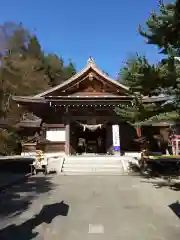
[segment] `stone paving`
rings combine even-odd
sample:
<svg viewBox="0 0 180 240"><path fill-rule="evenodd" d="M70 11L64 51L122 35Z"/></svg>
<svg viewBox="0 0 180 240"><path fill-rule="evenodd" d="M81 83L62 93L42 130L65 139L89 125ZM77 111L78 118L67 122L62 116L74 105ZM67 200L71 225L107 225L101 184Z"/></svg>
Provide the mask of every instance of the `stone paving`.
<svg viewBox="0 0 180 240"><path fill-rule="evenodd" d="M180 204L176 203L180 198L180 193L177 187L175 191L161 184L161 188L156 188L152 182L138 177L126 176L61 176L56 175L51 177L36 176L29 179L29 181L23 184L14 186L11 190L0 195L0 215L1 219L0 224L0 239L6 240L13 239L41 239L84 240L88 239L119 240L180 240L180 218L176 215L180 214ZM170 205L175 209L176 214L171 210Z"/></svg>

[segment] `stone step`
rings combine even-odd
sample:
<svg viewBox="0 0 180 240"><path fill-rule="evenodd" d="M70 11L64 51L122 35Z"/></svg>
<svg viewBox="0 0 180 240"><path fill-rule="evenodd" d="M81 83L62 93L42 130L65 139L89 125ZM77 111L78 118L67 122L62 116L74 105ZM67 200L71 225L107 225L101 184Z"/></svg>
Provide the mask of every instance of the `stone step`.
<svg viewBox="0 0 180 240"><path fill-rule="evenodd" d="M62 172L123 172L123 168L122 167L118 168L102 168L104 167L100 168L83 168L85 167L79 168L67 168L63 167L62 170Z"/></svg>
<svg viewBox="0 0 180 240"><path fill-rule="evenodd" d="M65 160L64 164L68 164L79 165L93 165L91 164L96 165L117 165L121 164L122 166L122 161L116 160L110 161L112 160L104 160L98 161L94 159L92 160L83 160L85 161L77 160Z"/></svg>
<svg viewBox="0 0 180 240"><path fill-rule="evenodd" d="M101 164L94 163L92 164L87 163L85 164L81 164L75 163L77 164L68 163L64 163L63 168L122 168L123 166L121 163L117 164L103 164L105 163Z"/></svg>
<svg viewBox="0 0 180 240"><path fill-rule="evenodd" d="M79 176L77 175L83 175L81 176L86 175L90 176L92 175L101 176L105 176L103 175L108 176L124 176L128 175L128 173L122 172L118 171L120 172L79 172L65 171L66 172L62 172L59 174L66 176L71 175L75 175Z"/></svg>
<svg viewBox="0 0 180 240"><path fill-rule="evenodd" d="M72 157L69 156L64 159L67 161L92 161L94 160L99 162L100 161L104 161L102 162L107 161L131 161L135 158L129 157L123 157L125 156L121 157L122 156L114 157L116 156L111 157L107 156L105 157L101 157L97 156L91 157L80 156Z"/></svg>
<svg viewBox="0 0 180 240"><path fill-rule="evenodd" d="M91 155L87 156L81 155L83 156L67 156L64 161L61 174L68 175L124 175L125 172L127 172L127 167L130 157L118 156L113 156Z"/></svg>
<svg viewBox="0 0 180 240"><path fill-rule="evenodd" d="M106 156L102 156L96 155L90 156L86 156L78 155L80 156L76 155L78 156L66 156L66 159L90 159L94 158L99 159L120 159L118 160L123 159L130 159L133 157L125 156L108 156L110 155Z"/></svg>

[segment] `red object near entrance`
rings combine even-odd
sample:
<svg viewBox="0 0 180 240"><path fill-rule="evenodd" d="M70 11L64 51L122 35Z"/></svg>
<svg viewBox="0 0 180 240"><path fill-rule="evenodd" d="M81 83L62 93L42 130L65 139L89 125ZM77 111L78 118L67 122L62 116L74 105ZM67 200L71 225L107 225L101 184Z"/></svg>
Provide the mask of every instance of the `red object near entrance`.
<svg viewBox="0 0 180 240"><path fill-rule="evenodd" d="M142 134L141 130L141 127L137 127L136 130L138 138L139 136L140 138Z"/></svg>

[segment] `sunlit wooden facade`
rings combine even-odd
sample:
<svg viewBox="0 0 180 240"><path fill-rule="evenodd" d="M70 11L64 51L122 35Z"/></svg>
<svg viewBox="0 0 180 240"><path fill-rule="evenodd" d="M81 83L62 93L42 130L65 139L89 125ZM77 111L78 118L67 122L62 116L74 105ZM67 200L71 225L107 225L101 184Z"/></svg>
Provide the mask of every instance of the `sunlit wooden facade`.
<svg viewBox="0 0 180 240"><path fill-rule="evenodd" d="M33 129L37 128L39 129L43 126L46 132L46 151L57 152L61 152L67 154L76 154L77 150L77 140L81 137L89 138L89 147L91 144L91 151L98 152L96 146L98 136L101 136L103 143L102 153L107 153L111 151L113 147L113 136L112 125L119 125L120 151L126 151L129 149L135 150L136 147L133 141L136 137L136 133L135 129L122 120L115 112L116 106L120 107L125 104L132 104L133 96L130 92L128 87L121 84L117 81L113 80L100 69L99 69L91 57L84 69L63 83L44 92L34 96L17 96L13 97L14 101L23 106L30 112L37 116L40 120L36 120L36 125L33 125ZM26 127L21 123L27 131L35 122L29 120L29 126L26 121Z"/></svg>

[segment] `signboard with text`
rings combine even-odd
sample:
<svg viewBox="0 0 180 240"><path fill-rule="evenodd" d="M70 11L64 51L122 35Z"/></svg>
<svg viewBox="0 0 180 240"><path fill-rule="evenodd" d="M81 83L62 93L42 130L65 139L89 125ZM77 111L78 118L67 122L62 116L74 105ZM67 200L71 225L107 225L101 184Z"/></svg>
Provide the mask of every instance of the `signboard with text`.
<svg viewBox="0 0 180 240"><path fill-rule="evenodd" d="M120 138L119 129L119 125L113 125L112 127L113 141L113 149L116 151L120 151Z"/></svg>

